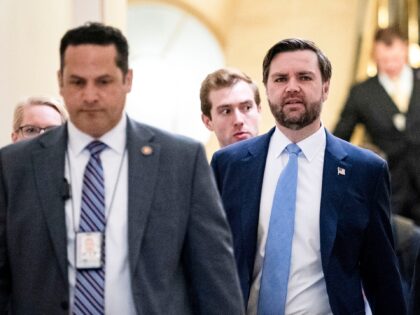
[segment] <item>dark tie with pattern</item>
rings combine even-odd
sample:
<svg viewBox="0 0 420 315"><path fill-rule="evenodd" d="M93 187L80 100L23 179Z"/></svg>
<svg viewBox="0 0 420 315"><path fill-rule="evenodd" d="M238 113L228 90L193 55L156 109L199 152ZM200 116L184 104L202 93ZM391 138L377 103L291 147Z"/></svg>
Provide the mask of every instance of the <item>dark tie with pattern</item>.
<svg viewBox="0 0 420 315"><path fill-rule="evenodd" d="M105 314L104 292L105 290L105 241L104 236L106 220L105 215L105 193L103 169L100 157L100 153L108 146L100 141L93 141L86 147L91 155L86 167L83 179L81 208L79 228L79 232L99 232L103 233L102 251L102 267L94 269L76 269L76 282L74 296L74 301L73 314L77 315L82 314Z"/></svg>
<svg viewBox="0 0 420 315"><path fill-rule="evenodd" d="M290 266L291 252L294 229L294 223L296 203L297 178L298 170L298 156L301 150L297 145L292 143L287 146L286 149L289 155L289 160L279 177L276 188L273 202L265 251L261 282L259 297L258 312L259 315L283 315L285 311L285 307Z"/></svg>

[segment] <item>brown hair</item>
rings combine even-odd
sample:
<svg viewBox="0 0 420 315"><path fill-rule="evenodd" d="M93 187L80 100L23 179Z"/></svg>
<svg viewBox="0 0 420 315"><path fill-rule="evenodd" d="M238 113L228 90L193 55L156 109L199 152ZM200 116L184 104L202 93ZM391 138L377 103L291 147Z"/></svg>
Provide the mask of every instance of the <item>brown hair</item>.
<svg viewBox="0 0 420 315"><path fill-rule="evenodd" d="M277 54L285 52L289 52L301 50L311 50L317 55L319 67L321 74L323 82L329 81L331 77L332 73L332 68L331 64L329 60L323 52L311 41L302 39L294 38L289 38L281 41L277 43L269 49L263 61L263 83L267 84L270 67L272 61Z"/></svg>
<svg viewBox="0 0 420 315"><path fill-rule="evenodd" d="M249 84L254 93L254 99L257 106L260 106L261 101L260 96L257 85L253 82L251 78L240 70L232 68L223 68L218 70L207 75L203 82L202 81L200 92L201 110L204 115L211 118L211 111L212 105L209 99L209 95L211 91L233 86L235 84L239 81L243 81Z"/></svg>
<svg viewBox="0 0 420 315"><path fill-rule="evenodd" d="M393 26L391 27L385 28L381 28L376 31L374 38L374 42L376 43L381 42L385 44L387 46L391 46L394 41L394 40L399 39L403 41L407 41L407 37L403 35L403 34L397 27Z"/></svg>

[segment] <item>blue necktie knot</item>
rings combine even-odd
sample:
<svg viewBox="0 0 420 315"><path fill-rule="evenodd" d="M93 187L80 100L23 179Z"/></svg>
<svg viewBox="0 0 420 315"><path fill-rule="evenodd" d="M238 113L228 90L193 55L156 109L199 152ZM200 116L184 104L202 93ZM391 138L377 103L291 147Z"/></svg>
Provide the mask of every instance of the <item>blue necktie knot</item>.
<svg viewBox="0 0 420 315"><path fill-rule="evenodd" d="M99 155L107 146L106 144L98 140L95 140L91 142L86 146L87 151L88 150L89 150L90 154L95 157Z"/></svg>
<svg viewBox="0 0 420 315"><path fill-rule="evenodd" d="M300 154L301 150L297 144L293 143L292 143L288 145L287 144L286 149L289 155L293 154L297 156Z"/></svg>

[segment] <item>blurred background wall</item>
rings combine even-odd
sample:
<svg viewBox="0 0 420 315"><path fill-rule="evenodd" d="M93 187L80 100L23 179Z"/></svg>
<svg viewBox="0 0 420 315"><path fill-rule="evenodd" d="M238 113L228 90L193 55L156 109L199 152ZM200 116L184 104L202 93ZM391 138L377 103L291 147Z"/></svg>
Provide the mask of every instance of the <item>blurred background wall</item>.
<svg viewBox="0 0 420 315"><path fill-rule="evenodd" d="M217 140L201 126L198 88L205 74L221 66L237 67L247 73L258 83L263 100L261 134L273 126L274 122L266 102L261 70L262 60L267 50L276 42L286 37L300 37L312 40L327 54L334 66L329 98L324 105L322 120L328 129L334 126L351 84L366 77L369 71L374 74L370 60L370 45L373 33L378 25L385 26L394 23L404 23L404 30L410 34L414 53L418 50L418 27L417 0L248 0L36 0L0 0L0 34L3 43L0 53L0 146L10 143L11 124L13 109L18 100L25 96L46 94L58 96L56 73L59 66L58 46L61 37L67 29L89 21L100 21L120 28L129 36L132 63L136 65L134 75L140 79L134 82L133 90L137 96L129 98L128 113L140 120L147 117L146 122L158 125L174 114L175 119L160 127L197 138L205 144L209 155L217 148ZM150 98L142 100L141 95L148 93ZM156 114L148 116L149 111L155 110ZM181 90L188 96L178 95Z"/></svg>

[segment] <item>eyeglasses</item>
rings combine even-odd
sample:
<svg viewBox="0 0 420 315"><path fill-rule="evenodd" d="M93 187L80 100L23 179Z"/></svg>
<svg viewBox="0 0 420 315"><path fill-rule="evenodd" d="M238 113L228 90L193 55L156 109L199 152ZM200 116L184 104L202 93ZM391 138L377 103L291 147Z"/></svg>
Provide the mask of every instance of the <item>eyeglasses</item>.
<svg viewBox="0 0 420 315"><path fill-rule="evenodd" d="M38 136L38 135L54 128L58 126L50 126L43 128L35 126L30 125L26 125L18 128L24 138L30 138Z"/></svg>

